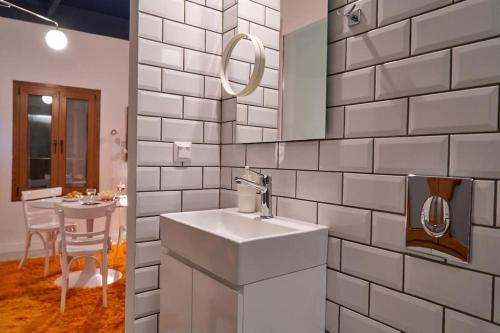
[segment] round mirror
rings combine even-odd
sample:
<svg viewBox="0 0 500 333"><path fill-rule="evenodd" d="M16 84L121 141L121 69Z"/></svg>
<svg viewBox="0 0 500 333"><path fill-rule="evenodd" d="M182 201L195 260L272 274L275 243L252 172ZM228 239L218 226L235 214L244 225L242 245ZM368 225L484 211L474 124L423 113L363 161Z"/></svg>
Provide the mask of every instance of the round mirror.
<svg viewBox="0 0 500 333"><path fill-rule="evenodd" d="M260 84L265 68L265 56L263 42L258 38L249 34L239 33L232 38L228 43L222 55L222 63L220 76L222 85L225 91L230 95L239 97L251 94ZM255 52L255 63L254 68L247 85L239 92L235 92L232 88L228 79L227 70L232 51L241 39L247 39L251 41Z"/></svg>

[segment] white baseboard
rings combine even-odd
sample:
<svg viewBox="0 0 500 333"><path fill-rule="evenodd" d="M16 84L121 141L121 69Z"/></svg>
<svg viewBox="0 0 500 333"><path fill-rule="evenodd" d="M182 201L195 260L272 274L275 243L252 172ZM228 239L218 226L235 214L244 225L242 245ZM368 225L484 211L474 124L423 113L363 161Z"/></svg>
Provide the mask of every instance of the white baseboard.
<svg viewBox="0 0 500 333"><path fill-rule="evenodd" d="M17 252L22 253L24 250L25 244L24 240L23 242L19 242L7 243L0 244L0 254ZM30 251L43 250L43 244L40 239L36 236L33 236L31 244Z"/></svg>

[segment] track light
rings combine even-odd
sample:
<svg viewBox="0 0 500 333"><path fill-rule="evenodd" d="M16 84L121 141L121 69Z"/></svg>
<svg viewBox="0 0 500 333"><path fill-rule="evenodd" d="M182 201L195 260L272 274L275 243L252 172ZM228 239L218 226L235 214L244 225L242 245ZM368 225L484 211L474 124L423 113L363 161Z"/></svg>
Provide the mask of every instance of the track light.
<svg viewBox="0 0 500 333"><path fill-rule="evenodd" d="M44 16L9 2L4 0L0 0L0 6L10 8L14 8L35 16L43 20L50 22L56 26L56 29L53 29L47 32L45 36L45 40L48 46L53 49L59 51L65 49L68 43L68 40L65 34L59 28L59 24L55 21Z"/></svg>

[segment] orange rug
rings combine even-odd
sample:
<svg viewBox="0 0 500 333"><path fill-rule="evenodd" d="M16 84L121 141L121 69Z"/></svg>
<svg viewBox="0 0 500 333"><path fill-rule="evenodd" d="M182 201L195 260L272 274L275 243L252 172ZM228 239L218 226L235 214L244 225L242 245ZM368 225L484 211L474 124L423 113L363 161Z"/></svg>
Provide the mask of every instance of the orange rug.
<svg viewBox="0 0 500 333"><path fill-rule="evenodd" d="M0 333L7 333L63 333L81 332L96 333L124 333L125 283L125 277L108 287L108 308L102 308L102 288L84 289L70 289L67 296L66 307L64 314L60 314L60 288L53 284L54 280L61 275L58 256L55 260L51 260L49 276L45 278L43 276L44 258L38 258L28 259L21 271L17 269L19 261L12 261L0 262ZM115 246L110 254L110 265L125 274L126 246L122 244L115 264L113 261L116 248ZM72 264L71 271L83 269L84 258Z"/></svg>

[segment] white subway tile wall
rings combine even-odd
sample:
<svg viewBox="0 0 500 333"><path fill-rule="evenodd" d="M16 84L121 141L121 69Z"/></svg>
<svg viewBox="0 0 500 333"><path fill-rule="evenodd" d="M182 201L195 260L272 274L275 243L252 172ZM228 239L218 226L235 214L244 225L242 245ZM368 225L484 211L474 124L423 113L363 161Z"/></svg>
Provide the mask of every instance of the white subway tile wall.
<svg viewBox="0 0 500 333"><path fill-rule="evenodd" d="M494 325L484 321L478 319L452 310L446 309L445 314L445 333L465 332L484 333L494 333L498 332L498 325Z"/></svg>
<svg viewBox="0 0 500 333"><path fill-rule="evenodd" d="M374 154L374 171L377 173L400 174L422 174L446 176L448 164L448 136L427 136L425 137L391 138L379 138L375 139Z"/></svg>
<svg viewBox="0 0 500 333"><path fill-rule="evenodd" d="M369 282L332 270L328 270L327 283L327 299L332 301L340 305L345 306L365 315L368 315L369 309Z"/></svg>
<svg viewBox="0 0 500 333"><path fill-rule="evenodd" d="M404 99L396 99L371 103L348 105L345 110L345 137L369 137L392 136L398 136L405 135L407 131L407 105L408 101L405 97Z"/></svg>
<svg viewBox="0 0 500 333"><path fill-rule="evenodd" d="M140 318L135 321L134 330L135 333L146 333L157 332L158 330L158 316L159 315L156 314L141 318Z"/></svg>
<svg viewBox="0 0 500 333"><path fill-rule="evenodd" d="M339 270L340 268L340 260L341 244L341 240L333 237L329 237L328 247L327 266L332 269Z"/></svg>
<svg viewBox="0 0 500 333"><path fill-rule="evenodd" d="M410 22L408 20L397 23L381 28L369 31L365 34L347 38L347 48L346 65L348 70L354 69L406 57L409 55L409 46Z"/></svg>
<svg viewBox="0 0 500 333"><path fill-rule="evenodd" d="M159 240L159 216L153 216L151 217L137 218L136 223L136 241L138 242Z"/></svg>
<svg viewBox="0 0 500 333"><path fill-rule="evenodd" d="M381 26L423 13L440 7L441 6L452 3L454 0L379 0L378 5L379 6L378 13L378 24Z"/></svg>
<svg viewBox="0 0 500 333"><path fill-rule="evenodd" d="M340 308L339 332L361 332L384 333L398 333L399 331L378 322L348 309L346 308Z"/></svg>
<svg viewBox="0 0 500 333"><path fill-rule="evenodd" d="M374 67L370 67L362 69L338 74L328 77L327 88L327 106L334 106L351 104L364 102L373 101L374 97L374 90L375 84L374 80L375 76L375 71Z"/></svg>
<svg viewBox="0 0 500 333"><path fill-rule="evenodd" d="M220 170L220 155L221 85L218 77L222 44L222 1L203 1L203 5L181 0L139 0L140 21L138 51L139 55L138 132L136 231L135 286L136 332L157 332L157 317L160 310L158 282L160 250L159 235L159 213L219 208ZM191 161L182 163L173 161L173 144L176 140L193 142Z"/></svg>
<svg viewBox="0 0 500 333"><path fill-rule="evenodd" d="M346 53L345 52L346 44L346 40L344 39L337 42L328 44L328 74L333 74L341 72L345 70Z"/></svg>
<svg viewBox="0 0 500 333"><path fill-rule="evenodd" d="M360 25L349 29L336 13L337 9L348 4L348 0L330 0L330 39L328 51L328 140L278 143L278 165L269 149L275 144L238 145L237 154L228 153L227 163L222 161L228 180L227 190L232 190L230 177L246 163L272 176L278 214L323 224L330 228L328 259L329 270L326 321L327 332L336 332L500 332L500 296L494 306L493 285L496 278L495 292L500 295L500 267L496 261L500 221L500 168L499 85L500 38L497 2L485 0L370 0L357 1L366 17ZM481 178L474 186L472 263L467 266L451 260L436 261L435 257L408 251L405 247L405 216L406 176L410 173ZM422 23L436 16L445 21L444 14L459 16L462 8L473 8L473 15L489 12L477 25L469 18L458 25L447 21L443 28L431 28ZM428 294L420 290L435 267L444 268L459 281ZM277 99L265 89L264 107L277 107ZM239 124L248 124L249 114L247 108L240 111ZM416 260L432 265L414 274ZM226 202L235 204L234 197L225 192ZM468 277L471 283L466 287L459 282Z"/></svg>
<svg viewBox="0 0 500 333"><path fill-rule="evenodd" d="M185 0L141 1L139 38L165 43L153 51L143 50L144 59L139 65L138 145L137 270L136 329L140 332L157 332L157 281L154 277L159 254L158 216L161 212L236 206L234 177L242 174L245 164L273 176L273 203L276 214L329 226L328 271L326 326L327 332L425 332L448 333L465 332L500 333L500 265L497 260L500 244L500 152L499 113L500 6L496 0L358 0L363 12L362 24L351 28L335 12L353 1L329 0L328 97L328 139L281 143L236 144L235 124L259 129L262 138L276 136L271 116L278 107L278 92L269 80L248 98L232 100L221 91L214 61L220 55L219 46L236 32L253 32L265 41L267 69L278 69L279 58L276 20L279 16L279 0L201 1L201 5ZM408 173L479 178L474 186L471 264L466 265L450 259L441 259L405 250L405 205L406 177ZM183 165L173 161L172 141L176 131L165 132L162 124L176 123L195 142L192 161ZM239 16L224 28L221 17L228 11ZM243 52L238 60L251 63L253 59ZM161 51L183 49L180 55ZM196 57L187 67L187 55Z"/></svg>
<svg viewBox="0 0 500 333"><path fill-rule="evenodd" d="M158 288L158 280L159 275L158 266L148 266L150 267L138 268L135 272L135 292L138 293L156 289Z"/></svg>
<svg viewBox="0 0 500 333"><path fill-rule="evenodd" d="M327 301L326 304L326 317L325 328L327 332L334 333L338 333L339 321L339 311L340 307L339 305L329 301Z"/></svg>
<svg viewBox="0 0 500 333"><path fill-rule="evenodd" d="M205 47L205 30L195 27L187 26L182 23L177 22L168 20L164 20L163 27L163 42L168 43L172 45L176 45L192 49L203 51Z"/></svg>
<svg viewBox="0 0 500 333"><path fill-rule="evenodd" d="M367 210L359 209L337 205L330 205L320 203L318 207L318 224L328 226L330 235L339 237L368 244L370 244L371 232L371 211Z"/></svg>
<svg viewBox="0 0 500 333"><path fill-rule="evenodd" d="M498 98L499 94L497 86L426 95L410 98L409 117L409 127L408 132L413 135L426 134L481 132L496 131L498 127Z"/></svg>
<svg viewBox="0 0 500 333"><path fill-rule="evenodd" d="M376 285L371 285L370 310L371 317L401 330L411 332L433 332L438 333L442 332L442 324L443 308L438 305L392 290Z"/></svg>
<svg viewBox="0 0 500 333"><path fill-rule="evenodd" d="M405 263L404 288L407 293L472 314L491 321L492 309L492 304L491 299L493 278L488 275L468 270L460 270L453 267L421 259L411 257L407 257ZM446 284L441 282L446 280Z"/></svg>
<svg viewBox="0 0 500 333"><path fill-rule="evenodd" d="M497 35L500 33L500 3L496 0L475 0L473 1L464 1L454 6L450 6L421 15L412 19L412 53L420 53L433 50L474 41L480 39ZM473 20L475 24L460 24L466 20ZM438 34L434 33L437 28L442 32Z"/></svg>
<svg viewBox="0 0 500 333"><path fill-rule="evenodd" d="M345 109L342 105L341 107L335 107L327 108L326 117L326 138L342 138L344 135L344 123Z"/></svg>
<svg viewBox="0 0 500 333"><path fill-rule="evenodd" d="M223 32L226 40L238 33L250 33L260 38L264 45L266 60L264 74L260 84L256 91L248 96L242 97L223 96L223 101L232 100L226 104L227 111L223 108L223 126L226 130L223 143L248 143L277 141L278 110L279 54L279 35L280 21L279 0L240 0L231 2L224 6L223 14L224 18ZM254 66L254 48L249 40L240 40L233 51L228 66L228 78L234 90L241 90L248 81ZM228 113L232 116L228 117L224 114ZM232 129L231 134L228 128Z"/></svg>
<svg viewBox="0 0 500 333"><path fill-rule="evenodd" d="M375 95L377 100L412 95L443 91L449 89L450 83L450 65L451 53L449 49L437 52L423 55L383 64L376 67L376 91Z"/></svg>
<svg viewBox="0 0 500 333"><path fill-rule="evenodd" d="M500 57L500 39L497 38L472 44L468 44L463 46L457 47L453 49L453 55L454 59L452 67L452 88L470 87L474 86L499 83L500 79L500 69L496 66L498 58ZM481 63L481 67L476 65Z"/></svg>

